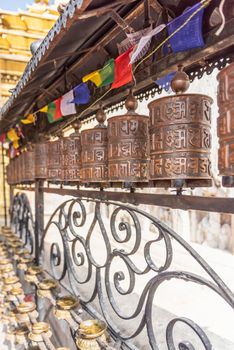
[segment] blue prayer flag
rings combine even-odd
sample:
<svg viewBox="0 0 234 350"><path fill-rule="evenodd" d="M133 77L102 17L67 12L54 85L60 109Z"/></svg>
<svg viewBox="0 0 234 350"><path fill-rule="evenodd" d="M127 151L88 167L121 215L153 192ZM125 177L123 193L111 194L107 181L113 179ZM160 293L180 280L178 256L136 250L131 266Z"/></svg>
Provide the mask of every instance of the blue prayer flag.
<svg viewBox="0 0 234 350"><path fill-rule="evenodd" d="M171 80L172 80L176 73L177 72L172 72L167 75L155 81L155 82L159 87L164 89L165 91L169 91L170 87Z"/></svg>
<svg viewBox="0 0 234 350"><path fill-rule="evenodd" d="M195 16L190 19L188 23L173 36L169 40L170 44L172 48L173 52L180 52L195 48L199 48L205 46L202 34L202 22L204 11L203 7ZM198 10L201 5L202 4L198 3L187 10L182 14L167 24L168 31L169 35L170 35L182 25L196 10Z"/></svg>
<svg viewBox="0 0 234 350"><path fill-rule="evenodd" d="M81 83L73 89L74 97L74 99L70 102L73 103L74 103L78 105L86 104L90 102L90 97L91 99L90 92L90 91L87 84L85 83Z"/></svg>

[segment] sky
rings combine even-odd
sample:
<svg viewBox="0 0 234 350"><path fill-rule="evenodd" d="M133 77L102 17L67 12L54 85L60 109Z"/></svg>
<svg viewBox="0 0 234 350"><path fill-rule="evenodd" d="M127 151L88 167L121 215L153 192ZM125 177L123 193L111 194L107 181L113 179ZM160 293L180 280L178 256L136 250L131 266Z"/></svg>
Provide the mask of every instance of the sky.
<svg viewBox="0 0 234 350"><path fill-rule="evenodd" d="M17 10L18 8L23 9L27 8L26 7L26 4L29 4L33 2L32 0L0 0L0 8L6 10Z"/></svg>
<svg viewBox="0 0 234 350"><path fill-rule="evenodd" d="M26 5L34 3L34 0L0 0L0 8L5 10L16 11L18 9L26 10ZM52 1L51 1L52 3L54 2Z"/></svg>

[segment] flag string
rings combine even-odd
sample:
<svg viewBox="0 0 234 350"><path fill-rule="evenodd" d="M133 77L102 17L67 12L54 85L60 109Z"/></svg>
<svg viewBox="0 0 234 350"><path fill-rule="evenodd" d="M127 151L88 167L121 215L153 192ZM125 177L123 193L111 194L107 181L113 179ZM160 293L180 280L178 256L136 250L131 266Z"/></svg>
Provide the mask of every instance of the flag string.
<svg viewBox="0 0 234 350"><path fill-rule="evenodd" d="M190 15L185 21L185 22L166 38L147 55L141 60L137 63L133 70L133 81L136 83L135 75L134 74L139 67L143 62L149 58L154 54L166 43L176 34L187 25L188 22L195 16L204 8L209 5L212 1L213 0L201 0L200 2L201 6ZM71 119L68 120L70 121L65 122L59 130L65 129L67 127L78 118L79 119L83 116L85 112L86 112L100 102L105 97L109 94L109 92L114 90L110 87L104 94L97 99L81 112L80 111L79 116L76 116ZM40 112L41 108L31 114L35 115L39 112Z"/></svg>
<svg viewBox="0 0 234 350"><path fill-rule="evenodd" d="M188 22L198 13L209 4L212 0L203 0L200 2L201 6L190 15L182 25L178 28L171 34L166 38L151 52L142 59L135 67L133 72L135 72L138 67L146 60L149 58L155 53L167 42L176 34L187 25Z"/></svg>
<svg viewBox="0 0 234 350"><path fill-rule="evenodd" d="M188 17L184 23L171 34L165 39L151 52L146 56L134 67L133 74L133 79L135 83L136 81L134 74L136 70L143 62L149 58L155 53L169 40L177 33L183 28L184 28L191 19L204 8L209 5L209 3L213 0L201 0L200 2L201 6ZM110 91L112 91L112 88L109 88L103 95L96 100L89 106L79 114L79 117L75 117L71 120L64 124L63 125L61 129L65 129L67 127L74 121L78 118L79 118L84 115L83 114L94 106L99 102L106 96L107 96Z"/></svg>

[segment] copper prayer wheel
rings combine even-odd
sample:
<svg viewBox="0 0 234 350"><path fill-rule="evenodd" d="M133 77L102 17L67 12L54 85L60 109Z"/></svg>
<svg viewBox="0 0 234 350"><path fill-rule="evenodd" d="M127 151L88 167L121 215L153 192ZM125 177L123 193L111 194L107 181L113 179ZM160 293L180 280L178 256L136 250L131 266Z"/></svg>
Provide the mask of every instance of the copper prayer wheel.
<svg viewBox="0 0 234 350"><path fill-rule="evenodd" d="M50 142L47 143L47 180L51 182L56 183L61 182L62 177L61 156L61 140L58 138L57 140Z"/></svg>
<svg viewBox="0 0 234 350"><path fill-rule="evenodd" d="M17 183L17 157L15 157L12 159L13 167L13 175L12 173L13 179L13 185L16 185Z"/></svg>
<svg viewBox="0 0 234 350"><path fill-rule="evenodd" d="M73 126L75 130L75 132L71 134L67 137L62 138L62 150L61 154L62 160L61 159L62 173L62 181L66 183L69 182L69 183L74 182L79 182L80 180L81 158L81 136L79 132L79 131L81 124L82 123L78 122L73 124Z"/></svg>
<svg viewBox="0 0 234 350"><path fill-rule="evenodd" d="M9 162L7 166L6 167L6 176L7 182L9 185L13 185L13 166L12 159L9 159Z"/></svg>
<svg viewBox="0 0 234 350"><path fill-rule="evenodd" d="M130 186L133 184L148 182L149 174L149 135L148 130L149 116L138 115L135 111L137 107L137 101L131 93L127 99L125 104L128 111L125 115L115 116L108 120L108 176L110 182L119 182L127 184Z"/></svg>
<svg viewBox="0 0 234 350"><path fill-rule="evenodd" d="M220 72L217 77L219 83L218 90L218 100L219 116L217 122L217 131L219 139L219 144L218 163L219 173L223 176L222 179L223 186L228 187L234 187L234 62Z"/></svg>
<svg viewBox="0 0 234 350"><path fill-rule="evenodd" d="M92 129L81 131L81 148L82 146L81 161L82 165L81 170L81 180L83 184L96 183L104 183L108 181L107 172L107 127L103 124L106 118L104 112L100 109L97 113L96 118L99 123L97 126Z"/></svg>
<svg viewBox="0 0 234 350"><path fill-rule="evenodd" d="M148 105L150 112L150 179L154 181L155 186L172 187L182 188L183 187L199 187L211 185L210 161L211 139L211 107L212 99L207 96L199 94L182 94L188 87L186 81L182 81L184 72L178 72L171 84L174 91L181 94L173 96L165 97L155 100Z"/></svg>
<svg viewBox="0 0 234 350"><path fill-rule="evenodd" d="M18 157L16 156L13 160L14 164L13 169L13 174L14 184L15 186L18 182L18 175L19 177L18 170Z"/></svg>
<svg viewBox="0 0 234 350"><path fill-rule="evenodd" d="M26 183L30 183L34 182L35 178L35 159L34 150L30 147L27 152L24 153L24 172L25 176L24 181Z"/></svg>
<svg viewBox="0 0 234 350"><path fill-rule="evenodd" d="M9 163L6 167L6 174L7 182L9 185L13 185L13 175L12 177L13 173L13 164L11 159Z"/></svg>
<svg viewBox="0 0 234 350"><path fill-rule="evenodd" d="M28 153L24 152L20 154L19 159L20 176L20 183L25 183L27 182L26 169L26 165L25 167L27 154Z"/></svg>
<svg viewBox="0 0 234 350"><path fill-rule="evenodd" d="M47 147L48 143L45 139L45 141L39 141L39 142L35 144L35 178L40 179L46 179L47 177Z"/></svg>
<svg viewBox="0 0 234 350"><path fill-rule="evenodd" d="M21 179L20 168L20 156L16 156L18 157L15 157L15 164L14 179L15 184L20 184Z"/></svg>

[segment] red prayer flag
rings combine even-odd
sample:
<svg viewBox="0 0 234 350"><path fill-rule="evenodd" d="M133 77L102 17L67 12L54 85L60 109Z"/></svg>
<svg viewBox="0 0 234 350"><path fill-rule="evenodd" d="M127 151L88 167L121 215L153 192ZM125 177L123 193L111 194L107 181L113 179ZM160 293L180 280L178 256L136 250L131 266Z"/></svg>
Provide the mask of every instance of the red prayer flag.
<svg viewBox="0 0 234 350"><path fill-rule="evenodd" d="M112 89L118 88L132 81L132 66L130 62L130 55L133 50L133 47L132 47L115 59L114 77L114 81L112 85Z"/></svg>
<svg viewBox="0 0 234 350"><path fill-rule="evenodd" d="M55 103L56 108L55 115L55 119L57 120L61 118L62 118L61 105L61 103L62 97L61 97L54 101Z"/></svg>
<svg viewBox="0 0 234 350"><path fill-rule="evenodd" d="M4 133L2 134L1 134L0 138L0 142L3 143L6 141L6 134Z"/></svg>
<svg viewBox="0 0 234 350"><path fill-rule="evenodd" d="M53 123L57 121L62 119L61 104L62 97L59 98L53 102L49 103L48 107L47 116L49 123Z"/></svg>

